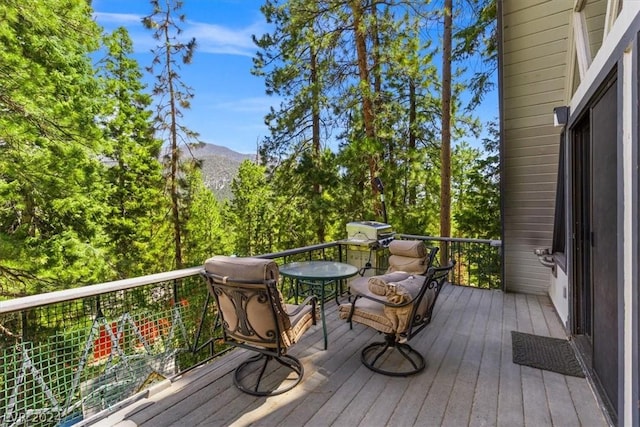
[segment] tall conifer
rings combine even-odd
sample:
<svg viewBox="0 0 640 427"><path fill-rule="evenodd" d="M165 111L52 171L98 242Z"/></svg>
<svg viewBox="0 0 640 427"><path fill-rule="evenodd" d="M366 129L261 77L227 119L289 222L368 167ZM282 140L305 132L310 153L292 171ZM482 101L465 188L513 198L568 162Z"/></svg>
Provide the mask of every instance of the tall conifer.
<svg viewBox="0 0 640 427"><path fill-rule="evenodd" d="M78 0L38 0L31 1L7 0L0 3L0 121L0 292L6 295L17 296L101 281L109 277L105 253L104 214L108 209L105 203L104 168L100 161L102 147L101 135L95 122L101 97L89 55L98 47L100 32L92 17L88 2Z"/></svg>
<svg viewBox="0 0 640 427"><path fill-rule="evenodd" d="M106 157L109 165L107 175L112 188L109 195L110 212L107 230L113 250L113 262L119 277L126 278L166 270L172 265L163 258L167 251L165 244L167 236L163 218L168 207L163 192L162 166L159 160L162 142L154 137L150 95L143 92L142 73L136 60L132 59L133 44L126 30L121 27L103 38L108 53L98 64L104 88L105 97L100 122L107 141Z"/></svg>
<svg viewBox="0 0 640 427"><path fill-rule="evenodd" d="M179 13L184 2L176 0L150 0L154 11L143 19L144 26L153 31L153 37L159 43L152 51L154 58L152 64L147 70L152 73L157 72L152 94L157 97L156 131L168 143L168 185L171 203L174 255L174 266L179 269L183 267L183 258L182 235L185 224L181 217L183 205L180 186L189 180L181 180L181 164L184 160L181 150L183 142L188 146L197 140L198 135L181 123L182 110L190 108L190 102L193 97L192 89L181 78L179 72L182 64L190 64L196 48L195 37L185 42L180 40L181 32L180 23L185 22L186 16Z"/></svg>

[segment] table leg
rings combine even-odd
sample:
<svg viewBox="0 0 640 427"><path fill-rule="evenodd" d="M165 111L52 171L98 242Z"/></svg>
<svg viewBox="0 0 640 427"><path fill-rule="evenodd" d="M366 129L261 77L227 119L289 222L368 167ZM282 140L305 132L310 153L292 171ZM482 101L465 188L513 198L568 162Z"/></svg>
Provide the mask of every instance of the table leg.
<svg viewBox="0 0 640 427"><path fill-rule="evenodd" d="M341 296L343 288L343 279L340 279L335 281L335 301L337 306L339 306L340 305L339 300L339 296Z"/></svg>
<svg viewBox="0 0 640 427"><path fill-rule="evenodd" d="M291 284L289 287L289 293L286 298L290 298L293 296L294 300L294 304L298 305L298 279L291 279Z"/></svg>
<svg viewBox="0 0 640 427"><path fill-rule="evenodd" d="M315 294L319 291L319 298L324 344L324 349L326 350L328 346L328 340L325 313L325 301L327 294L325 288L333 285L337 286L337 282L333 280L326 281L322 280L308 281L300 280L296 280L295 295L296 299L295 303L298 304L298 297L301 292L306 295ZM307 285L307 289L303 288ZM333 292L337 292L337 289ZM328 295L331 296L330 292ZM337 302L337 295L336 300Z"/></svg>
<svg viewBox="0 0 640 427"><path fill-rule="evenodd" d="M327 350L328 345L327 332L325 316L324 303L325 305L325 283L323 280L321 283L321 303L320 301L321 309L322 325L323 329L324 345L324 349Z"/></svg>

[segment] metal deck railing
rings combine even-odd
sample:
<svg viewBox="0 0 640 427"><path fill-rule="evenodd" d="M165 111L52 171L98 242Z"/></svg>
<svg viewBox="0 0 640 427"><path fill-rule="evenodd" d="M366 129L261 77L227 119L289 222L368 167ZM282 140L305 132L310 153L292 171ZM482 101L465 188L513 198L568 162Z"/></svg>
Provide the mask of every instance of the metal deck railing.
<svg viewBox="0 0 640 427"><path fill-rule="evenodd" d="M214 303L199 275L201 266L38 295L0 302L0 426L42 426L67 425L101 416L105 410L112 410L141 394L152 385L164 382L227 351L221 340L221 332ZM501 288L499 246L496 242L465 239L444 239L420 236L397 235L396 238L412 238L424 240L429 244L446 241L451 255L458 261L458 268L451 279L452 283L484 287ZM293 261L319 259L346 261L349 257L349 245L342 242L332 242L260 256L277 260L279 264ZM287 289L288 285L283 278L282 286ZM383 253L385 248L373 249Z"/></svg>

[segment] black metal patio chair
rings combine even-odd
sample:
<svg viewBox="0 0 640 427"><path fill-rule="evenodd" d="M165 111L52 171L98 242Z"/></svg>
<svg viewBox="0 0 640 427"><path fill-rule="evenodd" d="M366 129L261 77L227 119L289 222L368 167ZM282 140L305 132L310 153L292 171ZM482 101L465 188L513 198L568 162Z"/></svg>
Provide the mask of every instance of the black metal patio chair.
<svg viewBox="0 0 640 427"><path fill-rule="evenodd" d="M300 360L286 353L290 346L297 342L307 329L316 323L316 296L310 296L299 305L285 304L277 285L279 277L278 267L274 260L245 257L214 256L206 261L202 273L217 304L224 334L224 341L231 345L247 349L258 353L239 365L234 372L234 383L242 391L253 395L264 396L281 394L292 389L302 380L304 369ZM267 367L270 362L276 362L285 369L282 381L272 379L274 370L267 371Z"/></svg>
<svg viewBox="0 0 640 427"><path fill-rule="evenodd" d="M426 367L424 357L407 343L430 323L437 298L455 264L452 259L448 265L441 267L429 267L425 275L400 274L396 271L379 276L354 280L350 287L354 302L339 305L339 316L350 322L356 322L373 328L386 336L383 342L375 342L365 347L360 354L363 365L375 372L391 376L407 376L419 373Z"/></svg>

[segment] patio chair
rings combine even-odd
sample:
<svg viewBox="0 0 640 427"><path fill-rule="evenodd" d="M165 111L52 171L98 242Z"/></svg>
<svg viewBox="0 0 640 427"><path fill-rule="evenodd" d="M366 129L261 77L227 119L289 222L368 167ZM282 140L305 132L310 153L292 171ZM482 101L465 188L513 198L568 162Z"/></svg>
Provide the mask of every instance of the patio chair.
<svg viewBox="0 0 640 427"><path fill-rule="evenodd" d="M429 267L431 267L439 250L439 247L426 247L423 241L415 240L392 240L388 247L389 252L388 267L385 273L373 276L385 282L396 282L406 279L412 275L425 275ZM351 291L355 293L367 288L368 282L371 276L364 276L366 269L362 269L360 273L361 277L353 278L349 285Z"/></svg>
<svg viewBox="0 0 640 427"><path fill-rule="evenodd" d="M370 278L361 278L351 284L351 291L354 297L353 302L339 305L339 316L350 322L356 322L373 328L386 336L383 342L375 342L365 347L361 353L362 363L372 371L391 376L407 376L419 373L425 368L425 361L422 355L407 343L430 323L437 298L455 264L452 259L446 267L429 267L425 275L411 275L403 276L393 272L380 276L374 276Z"/></svg>
<svg viewBox="0 0 640 427"><path fill-rule="evenodd" d="M247 349L258 353L239 365L234 371L234 384L242 391L253 395L264 396L281 394L292 389L302 380L304 369L302 364L297 358L285 353L316 321L316 296L310 296L299 305L285 304L277 285L279 277L279 269L274 260L245 257L214 256L206 261L202 273L208 285L208 289L216 301L223 330L224 341L230 345ZM277 362L276 366L281 365L285 369L286 378L281 381L272 377L281 378L285 375L276 375L272 369L265 378L268 362Z"/></svg>

